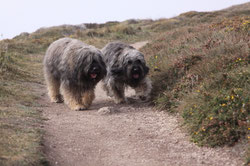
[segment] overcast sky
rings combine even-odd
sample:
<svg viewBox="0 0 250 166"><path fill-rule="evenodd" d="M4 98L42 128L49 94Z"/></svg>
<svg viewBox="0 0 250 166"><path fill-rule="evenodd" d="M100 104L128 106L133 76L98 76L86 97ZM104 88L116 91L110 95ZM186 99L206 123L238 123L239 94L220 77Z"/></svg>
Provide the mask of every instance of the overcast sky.
<svg viewBox="0 0 250 166"><path fill-rule="evenodd" d="M198 11L211 11L218 10L229 7L233 5L249 2L249 0L125 0L121 1L117 0L0 0L0 39L7 38L11 38L23 32L32 32L41 27L46 27L64 24L98 23L103 23L109 21L122 21L133 18L136 19L145 19L152 18L150 19L167 18L179 15L181 13L193 10Z"/></svg>

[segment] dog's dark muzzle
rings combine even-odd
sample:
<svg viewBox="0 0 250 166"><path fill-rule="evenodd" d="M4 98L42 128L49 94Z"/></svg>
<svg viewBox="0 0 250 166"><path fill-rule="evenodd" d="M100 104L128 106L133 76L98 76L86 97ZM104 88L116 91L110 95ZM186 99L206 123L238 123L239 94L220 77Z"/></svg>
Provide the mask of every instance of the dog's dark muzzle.
<svg viewBox="0 0 250 166"><path fill-rule="evenodd" d="M92 72L95 73L99 73L100 72L100 68L98 67L93 67Z"/></svg>
<svg viewBox="0 0 250 166"><path fill-rule="evenodd" d="M132 68L132 73L131 71L133 79L139 79L141 74L141 69L138 67L136 66Z"/></svg>
<svg viewBox="0 0 250 166"><path fill-rule="evenodd" d="M96 78L100 72L100 68L95 66L96 67L93 67L90 73L90 77L93 79L97 79Z"/></svg>

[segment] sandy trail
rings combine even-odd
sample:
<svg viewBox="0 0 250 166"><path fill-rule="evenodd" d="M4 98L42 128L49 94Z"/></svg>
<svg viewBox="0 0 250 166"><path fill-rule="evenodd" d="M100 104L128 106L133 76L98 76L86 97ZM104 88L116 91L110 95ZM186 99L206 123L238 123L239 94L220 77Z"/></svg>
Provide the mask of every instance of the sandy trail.
<svg viewBox="0 0 250 166"><path fill-rule="evenodd" d="M155 110L146 104L137 103L114 105L113 101L107 97L99 84L96 88L96 98L88 111L70 111L67 106L63 104L50 103L46 91L45 85L37 85L37 89L41 89L37 92L41 96L40 103L42 105L43 115L46 120L44 125L45 133L44 140L46 156L52 165L67 166L164 166L173 165L171 166L182 165L222 165L220 166L230 165L234 166L243 164L243 154L239 152L243 149L243 144L238 144L234 147L212 148L199 147L189 141L187 134L183 132L177 117L166 113ZM107 106L113 107L118 111L108 114L99 114L98 109ZM140 42L133 45L138 49L148 42ZM128 89L127 96L131 96L134 92Z"/></svg>

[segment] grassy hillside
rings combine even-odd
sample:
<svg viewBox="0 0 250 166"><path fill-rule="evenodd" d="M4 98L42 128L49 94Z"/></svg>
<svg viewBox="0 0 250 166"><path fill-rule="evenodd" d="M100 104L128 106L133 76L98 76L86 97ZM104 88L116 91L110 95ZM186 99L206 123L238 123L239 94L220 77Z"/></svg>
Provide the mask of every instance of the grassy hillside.
<svg viewBox="0 0 250 166"><path fill-rule="evenodd" d="M249 39L250 27L250 3L249 3L214 12L199 12L191 11L170 19L150 20L129 20L122 22L108 22L104 24L87 24L83 27L79 26L68 25L46 28L42 28L31 34L23 33L10 40L0 40L0 161L0 165L43 165L47 163L43 157L41 144L42 134L41 123L42 125L41 112L37 110L39 106L37 102L38 96L34 93L35 85L43 83L42 66L41 62L45 51L50 43L62 37L70 37L79 39L100 49L109 41L119 40L129 43L147 40L151 42L141 49L144 54L151 69L150 76L153 81L154 92L152 96L155 106L170 112L177 112L183 117L183 121L194 142L199 145L208 146L234 145L240 139L249 141L249 116L250 106L249 101L250 77L250 69L249 65L250 59L249 49L250 43Z"/></svg>
<svg viewBox="0 0 250 166"><path fill-rule="evenodd" d="M219 112L221 108L217 106L229 103L232 112L242 110L242 120L246 122L249 109L249 60L249 19L246 17L238 17L244 21L238 23L238 19L230 19L230 21L238 27L231 26L229 31L227 26L221 27L223 23L209 24L202 24L194 27L186 26L162 34L146 47L142 51L150 57L149 62L153 71L151 74L155 84L154 96L156 105L160 108L169 110L173 112L178 111L184 112L184 118L188 124L192 117L191 123L195 123L193 118L197 118L196 131L191 132L200 132L199 128L206 127L204 123L209 123L199 119L203 116L204 120L210 116L214 117L211 123L215 123L215 120L219 120L217 116L220 116ZM223 142L211 142L211 146L219 144L229 143L231 141L220 140ZM196 106L197 114L190 115L195 104ZM223 100L227 96L236 97L231 100ZM245 126L242 132L246 133L247 126ZM226 123L228 120L224 120L220 123ZM159 81L165 85L158 85ZM227 118L232 119L233 114ZM237 125L235 121L232 125ZM210 138L206 141L212 141ZM186 112L190 113L189 117ZM238 115L234 118L238 119ZM237 101L238 103L233 103ZM205 113L206 108L207 112Z"/></svg>
<svg viewBox="0 0 250 166"><path fill-rule="evenodd" d="M240 139L249 139L249 131L250 95L249 91L250 87L250 65L249 67L250 57L249 49L250 43L249 39L250 27L250 8L248 2L247 7L242 6L230 8L226 10L211 13L205 12L201 13L195 12L184 13L177 17L169 20L163 20L151 25L152 30L162 33L155 36L152 42L141 50L147 55L151 70L151 75L154 85L153 97L155 105L159 108L172 112L177 112L181 114L184 120L184 123L192 138L191 141L199 145L212 146L233 145Z"/></svg>

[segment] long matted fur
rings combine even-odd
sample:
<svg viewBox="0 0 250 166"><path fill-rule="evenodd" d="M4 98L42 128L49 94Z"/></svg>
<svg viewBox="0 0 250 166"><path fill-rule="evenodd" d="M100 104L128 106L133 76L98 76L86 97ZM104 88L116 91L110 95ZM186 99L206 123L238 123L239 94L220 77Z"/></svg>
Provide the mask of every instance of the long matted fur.
<svg viewBox="0 0 250 166"><path fill-rule="evenodd" d="M106 66L102 58L102 53L97 48L88 45L78 40L69 38L62 38L52 43L47 50L46 54L44 58L44 74L48 90L49 96L52 102L64 102L73 110L78 110L87 109L92 103L95 97L94 93L94 89L96 85L106 74Z"/></svg>
<svg viewBox="0 0 250 166"><path fill-rule="evenodd" d="M111 42L104 47L101 51L102 51L107 68L107 74L103 81L104 83L104 88L109 96L114 97L115 103L119 103L126 102L124 91L126 86L129 86L135 89L136 94L139 99L146 101L149 99L152 87L150 79L147 76L149 69L146 65L146 63L144 59L144 55L133 47L121 42Z"/></svg>

